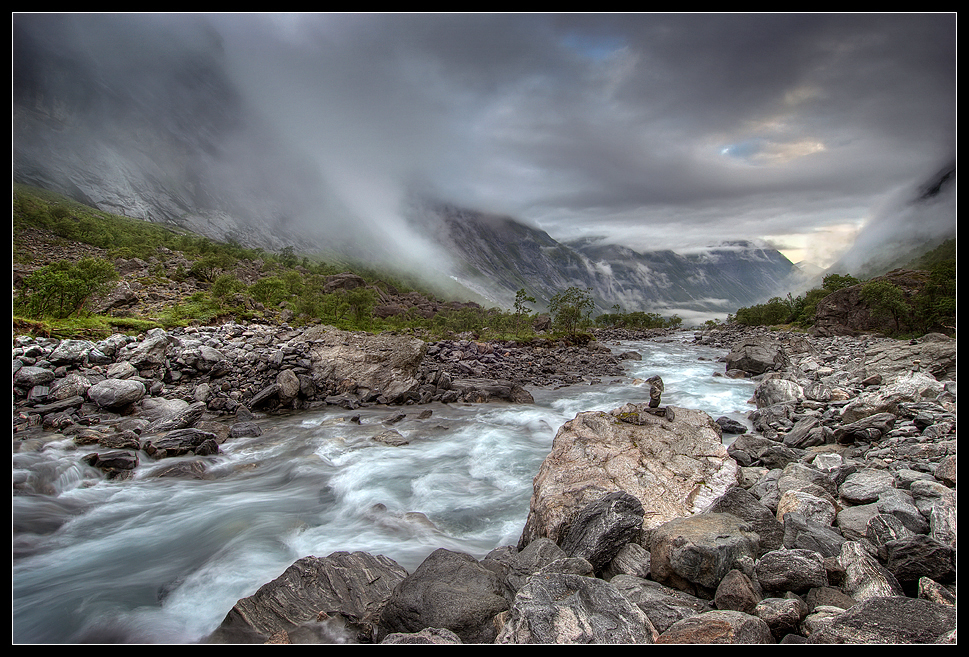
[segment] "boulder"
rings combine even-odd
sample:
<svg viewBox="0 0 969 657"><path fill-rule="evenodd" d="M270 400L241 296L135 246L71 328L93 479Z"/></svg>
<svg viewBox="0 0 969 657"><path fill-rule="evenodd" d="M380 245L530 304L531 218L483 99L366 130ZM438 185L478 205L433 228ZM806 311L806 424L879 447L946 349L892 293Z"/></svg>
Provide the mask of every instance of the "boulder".
<svg viewBox="0 0 969 657"><path fill-rule="evenodd" d="M638 606L647 616L655 629L659 632L663 632L679 620L712 610L711 603L694 596L651 580L629 575L618 575L609 582L627 598Z"/></svg>
<svg viewBox="0 0 969 657"><path fill-rule="evenodd" d="M783 524L777 520L774 513L749 492L741 487L737 486L731 488L711 506L711 511L718 513L728 513L747 522L751 528L760 537L759 546L760 553L780 548L783 544L785 529Z"/></svg>
<svg viewBox="0 0 969 657"><path fill-rule="evenodd" d="M828 582L823 556L811 550L799 549L782 549L766 553L757 561L756 568L757 580L765 590L784 592L789 591L797 593L804 592L812 588L827 586Z"/></svg>
<svg viewBox="0 0 969 657"><path fill-rule="evenodd" d="M381 612L377 636L379 642L388 634L417 632L426 628L444 628L452 631L465 643L493 643L497 634L494 617L508 608L509 604L503 594L503 583L497 574L485 568L469 555L440 548L436 550L424 560L414 573L403 579L395 589Z"/></svg>
<svg viewBox="0 0 969 657"><path fill-rule="evenodd" d="M426 351L426 343L420 339L388 334L373 335L361 332L348 332L332 328L314 327L306 331L304 338L309 345L307 356L311 361L312 376L315 381L326 382L335 387L352 382L358 392L366 391L374 396L379 395L391 403L406 394L416 391L421 383L418 376L419 367Z"/></svg>
<svg viewBox="0 0 969 657"><path fill-rule="evenodd" d="M820 523L806 516L802 513L790 512L784 515L783 532L783 546L789 549L800 549L813 551L824 557L835 557L840 554L841 545L847 540L829 524Z"/></svg>
<svg viewBox="0 0 969 657"><path fill-rule="evenodd" d="M38 385L45 385L54 381L55 375L53 371L46 368L34 366L23 366L18 369L14 376L14 385L25 388L29 388Z"/></svg>
<svg viewBox="0 0 969 657"><path fill-rule="evenodd" d="M799 630L801 622L807 613L807 606L802 600L795 598L766 598L760 601L751 613L766 623L775 639L780 640L790 634L796 634Z"/></svg>
<svg viewBox="0 0 969 657"><path fill-rule="evenodd" d="M919 580L923 578L928 578L941 583L949 583L955 580L955 550L931 537L924 535L913 535L889 541L879 549L880 560L895 577L909 596L917 594Z"/></svg>
<svg viewBox="0 0 969 657"><path fill-rule="evenodd" d="M790 404L798 402L804 398L804 389L797 383L783 378L769 378L762 381L755 389L753 399L758 409L765 408L780 404Z"/></svg>
<svg viewBox="0 0 969 657"><path fill-rule="evenodd" d="M938 333L931 333L915 341L899 340L880 342L869 347L864 354L863 370L861 374L865 378L878 375L887 381L899 375L912 371L916 363L921 371L929 374L939 381L950 379L954 380L956 376L957 358L957 340Z"/></svg>
<svg viewBox="0 0 969 657"><path fill-rule="evenodd" d="M894 596L878 596L864 601L835 616L819 630L808 637L808 643L867 644L927 644L947 642L946 637L956 629L957 613L955 607L920 599Z"/></svg>
<svg viewBox="0 0 969 657"><path fill-rule="evenodd" d="M102 408L111 409L118 409L134 403L143 398L147 392L145 385L140 381L132 379L107 379L91 386L87 392L89 398Z"/></svg>
<svg viewBox="0 0 969 657"><path fill-rule="evenodd" d="M212 446L215 446L215 454L218 449L217 444L218 438L216 434L193 428L184 428L171 431L162 436L146 440L143 446L145 452L157 458L180 456L192 454L200 455L211 453Z"/></svg>
<svg viewBox="0 0 969 657"><path fill-rule="evenodd" d="M868 504L877 501L881 494L894 487L894 477L890 471L871 468L867 468L850 474L840 486L838 491L842 499L853 505Z"/></svg>
<svg viewBox="0 0 969 657"><path fill-rule="evenodd" d="M127 357L128 362L137 369L151 369L165 363L167 351L169 344L169 336L161 329L153 329L143 341L134 345Z"/></svg>
<svg viewBox="0 0 969 657"><path fill-rule="evenodd" d="M602 570L601 575L604 579L609 580L618 575L623 574L638 577L649 577L651 555L641 544L631 542L625 544L619 551L606 568Z"/></svg>
<svg viewBox="0 0 969 657"><path fill-rule="evenodd" d="M504 644L652 644L657 633L644 612L620 593L613 585L600 579L560 573L532 576L518 592L495 643Z"/></svg>
<svg viewBox="0 0 969 657"><path fill-rule="evenodd" d="M220 626L208 639L208 643L264 643L280 632L292 631L304 625L318 622L321 613L330 616L337 614L354 620L362 629L358 639L368 639L380 610L396 587L407 575L406 571L391 559L362 552L336 552L324 558L310 556L299 559L274 580L264 585L253 595L238 601L228 613Z"/></svg>
<svg viewBox="0 0 969 657"><path fill-rule="evenodd" d="M737 481L738 467L721 443L718 427L709 415L699 411L669 407L655 415L647 406L631 404L609 412L583 412L562 426L554 439L551 451L542 464L535 478L529 513L519 544L519 550L538 537L546 537L558 543L563 539L576 513L588 504L599 501L605 493L622 491L638 499L645 511L643 528L654 528L671 519L705 511Z"/></svg>
<svg viewBox="0 0 969 657"><path fill-rule="evenodd" d="M429 645L460 645L463 643L457 635L449 630L441 628L427 628L415 633L398 633L390 634L381 641L381 644L414 645L420 644Z"/></svg>
<svg viewBox="0 0 969 657"><path fill-rule="evenodd" d="M527 404L533 403L534 399L530 393L520 385L510 381L475 378L469 379L455 379L449 382L448 389L454 392L459 400L471 403L484 403L489 401L496 400Z"/></svg>
<svg viewBox="0 0 969 657"><path fill-rule="evenodd" d="M842 409L841 419L843 423L851 423L866 417L882 413L897 413L900 404L917 402L938 397L943 391L943 384L930 375L919 372L908 372L899 375L887 385L882 386L871 392L861 394Z"/></svg>
<svg viewBox="0 0 969 657"><path fill-rule="evenodd" d="M77 364L81 363L86 355L95 346L92 342L85 340L80 340L66 339L61 341L48 357L49 361L56 365L62 365Z"/></svg>
<svg viewBox="0 0 969 657"><path fill-rule="evenodd" d="M528 578L546 566L558 560L568 556L557 544L546 538L539 538L504 562L507 566L505 577L505 581L511 591L515 593L524 585Z"/></svg>
<svg viewBox="0 0 969 657"><path fill-rule="evenodd" d="M717 588L713 599L717 609L727 609L752 614L761 598L760 593L750 578L740 570L735 569L728 572Z"/></svg>
<svg viewBox="0 0 969 657"><path fill-rule="evenodd" d="M860 601L880 597L905 595L902 588L895 576L878 562L866 549L862 544L856 541L846 541L842 546L841 552L838 557L838 562L845 572L844 591L854 599Z"/></svg>
<svg viewBox="0 0 969 657"><path fill-rule="evenodd" d="M618 491L605 495L601 500L592 503L581 509L571 524L561 543L562 550L571 557L585 558L597 572L608 564L619 552L622 547L637 537L642 527L644 510L639 500L626 492Z"/></svg>
<svg viewBox="0 0 969 657"><path fill-rule="evenodd" d="M651 576L654 580L692 594L712 594L723 578L743 558L755 559L759 549L759 538L745 521L726 513L705 513L674 519L655 529L650 534Z"/></svg>
<svg viewBox="0 0 969 657"><path fill-rule="evenodd" d="M168 414L152 422L145 431L149 433L169 431L193 427L202 417L206 409L205 403L201 402L196 402L181 409Z"/></svg>
<svg viewBox="0 0 969 657"><path fill-rule="evenodd" d="M740 341L734 345L725 360L727 370L739 370L753 375L757 375L772 371L779 371L785 368L789 363L789 359L780 343L768 338L754 337Z"/></svg>
<svg viewBox="0 0 969 657"><path fill-rule="evenodd" d="M775 643L769 627L762 619L742 612L729 610L715 610L679 621L662 633L656 642L660 644L771 644Z"/></svg>

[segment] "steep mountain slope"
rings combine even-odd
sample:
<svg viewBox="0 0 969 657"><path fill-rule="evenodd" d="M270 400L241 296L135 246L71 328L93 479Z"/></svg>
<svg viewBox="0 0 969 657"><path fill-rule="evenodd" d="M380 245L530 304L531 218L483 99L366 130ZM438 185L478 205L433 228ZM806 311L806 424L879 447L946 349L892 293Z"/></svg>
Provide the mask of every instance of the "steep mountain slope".
<svg viewBox="0 0 969 657"><path fill-rule="evenodd" d="M942 244L945 240L955 238L957 230L957 167L955 161L918 184L901 190L876 213L861 232L852 247L828 271L832 273L849 273L859 278L867 279L904 266Z"/></svg>
<svg viewBox="0 0 969 657"><path fill-rule="evenodd" d="M55 191L103 210L157 222L175 224L217 238L273 249L303 241L304 231L289 225L289 220L311 204L319 203L320 181L307 164L281 152L274 138L248 109L227 74L220 38L201 20L177 16L183 29L149 32L116 30L114 39L102 39L97 27L124 18L101 15L98 21L86 21L83 16L49 15L13 22L13 180ZM117 34L139 47L118 47Z"/></svg>
<svg viewBox="0 0 969 657"><path fill-rule="evenodd" d="M641 253L620 245L589 239L562 244L545 232L509 218L443 205L424 205L416 214L413 225L428 235L435 237L451 256L452 275L470 288L488 291L495 302L510 305L517 290L525 288L542 306L553 296L572 286L590 290L599 310L607 311L617 304L627 311L642 310L662 313L728 313L740 306L763 301L782 292L795 270L793 264L777 251L748 242L736 242L685 255L667 250Z"/></svg>

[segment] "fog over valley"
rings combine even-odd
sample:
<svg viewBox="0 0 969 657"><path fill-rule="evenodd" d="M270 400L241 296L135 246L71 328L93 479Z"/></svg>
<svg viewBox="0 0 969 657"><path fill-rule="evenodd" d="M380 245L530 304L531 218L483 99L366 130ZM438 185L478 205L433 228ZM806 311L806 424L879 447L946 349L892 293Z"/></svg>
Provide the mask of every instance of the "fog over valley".
<svg viewBox="0 0 969 657"><path fill-rule="evenodd" d="M705 266L733 251L744 262L775 262L777 272L749 271L762 285L749 291L754 297L794 289L801 271L855 271L955 235L956 15L944 14L28 14L13 14L13 180L51 189L112 212L191 228L208 235L276 250L289 246L328 257L371 261L461 284L451 291L485 289L488 278L507 278L486 301L506 304L518 285L545 296L556 285L596 285L599 306L713 312L744 302L735 291L671 289L710 274L683 270L679 281L656 263L673 252L692 268ZM484 253L507 253L510 239L536 245L530 264L559 270L555 277L532 281L522 262L484 263ZM511 221L504 234L488 232L498 219ZM494 238L472 253L468 239Z"/></svg>

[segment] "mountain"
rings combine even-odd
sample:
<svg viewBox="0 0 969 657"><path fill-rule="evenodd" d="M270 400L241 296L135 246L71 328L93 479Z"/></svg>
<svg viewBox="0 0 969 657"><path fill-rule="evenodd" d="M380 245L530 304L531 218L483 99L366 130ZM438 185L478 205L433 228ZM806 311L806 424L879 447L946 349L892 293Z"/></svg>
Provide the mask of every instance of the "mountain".
<svg viewBox="0 0 969 657"><path fill-rule="evenodd" d="M956 237L957 209L957 165L953 162L918 183L900 190L879 209L865 226L850 249L826 271L833 273L849 273L860 279L867 279L907 265L946 241Z"/></svg>
<svg viewBox="0 0 969 657"><path fill-rule="evenodd" d="M156 17L156 30L114 29L109 40L98 29L125 21L123 16L101 15L93 22L82 16L53 14L13 20L12 122L13 180L57 192L106 211L160 223L176 224L214 238L277 250L287 245L307 243L305 229L292 221L308 207L322 205L322 182L306 162L283 150L277 138L243 100L230 78L220 37L203 21L190 16ZM167 20L178 20L180 30L163 30Z"/></svg>
<svg viewBox="0 0 969 657"><path fill-rule="evenodd" d="M723 315L785 292L784 283L794 266L778 252L753 243L737 242L687 254L662 251L643 253L591 238L566 244L518 220L427 200L412 204L404 227L396 207L368 197L362 207L348 208L320 168L278 134L235 85L221 38L200 15L157 16L150 29L114 15L85 16L51 14L13 20L12 122L13 180L55 191L102 210L159 223L178 225L212 238L275 251L292 246L300 252L321 254L330 261L404 269L435 279L433 288L511 308L517 290L524 288L544 307L553 296L571 287L591 290L599 310L649 311L664 315ZM165 29L168 21L177 21L178 29Z"/></svg>
<svg viewBox="0 0 969 657"><path fill-rule="evenodd" d="M434 238L450 256L451 275L469 288L478 290L496 303L510 307L518 289L525 289L542 307L555 295L572 286L590 290L599 311L610 311L617 303L625 311L641 310L666 315L676 313L682 317L733 313L738 307L754 304L785 292L788 284L797 271L792 263L779 252L763 245L744 241L731 242L682 255L668 250L643 253L593 237L561 244L545 232L510 218L442 204L425 204L413 213L414 228Z"/></svg>

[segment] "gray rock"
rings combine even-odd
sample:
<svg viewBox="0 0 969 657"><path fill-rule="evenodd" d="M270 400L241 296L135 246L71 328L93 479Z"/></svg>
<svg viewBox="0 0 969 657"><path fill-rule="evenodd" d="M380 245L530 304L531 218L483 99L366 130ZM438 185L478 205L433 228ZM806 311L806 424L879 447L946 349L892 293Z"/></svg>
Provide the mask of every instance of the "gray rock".
<svg viewBox="0 0 969 657"><path fill-rule="evenodd" d="M742 612L727 610L715 610L679 621L661 634L655 643L664 644L771 644L775 642L768 625L761 619Z"/></svg>
<svg viewBox="0 0 969 657"><path fill-rule="evenodd" d="M508 568L505 580L512 592L516 592L523 586L527 579L547 565L557 560L568 556L559 546L545 537L537 539L506 561Z"/></svg>
<svg viewBox="0 0 969 657"><path fill-rule="evenodd" d="M502 644L653 644L656 632L645 613L621 594L613 585L600 579L569 574L548 574L530 578L517 594L502 629L494 642Z"/></svg>
<svg viewBox="0 0 969 657"><path fill-rule="evenodd" d="M916 595L919 580L924 577L944 584L955 580L955 551L950 547L929 536L921 535L914 535L886 542L879 550L880 559L899 582L909 595Z"/></svg>
<svg viewBox="0 0 969 657"><path fill-rule="evenodd" d="M865 548L862 544L856 541L846 541L842 546L842 551L838 558L839 563L845 572L845 580L844 587L845 592L857 601L861 601L879 597L904 595L901 585L891 572L884 568Z"/></svg>
<svg viewBox="0 0 969 657"><path fill-rule="evenodd" d="M829 524L822 524L800 513L787 513L784 517L784 526L783 545L789 549L795 549L810 550L818 553L823 557L835 557L840 554L841 546L846 539Z"/></svg>
<svg viewBox="0 0 969 657"><path fill-rule="evenodd" d="M751 580L746 574L739 570L734 569L728 572L717 588L713 599L716 609L740 611L751 615L762 597Z"/></svg>
<svg viewBox="0 0 969 657"><path fill-rule="evenodd" d="M86 340L77 340L67 339L61 341L59 345L51 353L48 358L54 365L76 364L82 362L89 351L94 348L94 344Z"/></svg>
<svg viewBox="0 0 969 657"><path fill-rule="evenodd" d="M53 371L46 368L34 366L23 366L18 370L14 376L14 385L26 388L32 387L38 385L45 385L54 381L55 375Z"/></svg>
<svg viewBox="0 0 969 657"><path fill-rule="evenodd" d="M716 513L727 513L746 521L754 532L760 537L759 548L761 554L782 547L785 531L784 526L778 521L773 512L752 494L739 486L731 488L713 504L710 510Z"/></svg>
<svg viewBox="0 0 969 657"><path fill-rule="evenodd" d="M184 428L171 431L163 436L146 440L143 445L144 451L149 454L158 458L171 457L192 454L200 454L200 450L205 443L209 441L216 445L218 439L217 435L213 433L194 428Z"/></svg>
<svg viewBox="0 0 969 657"><path fill-rule="evenodd" d="M880 494L875 504L880 514L889 514L897 518L910 531L917 534L927 534L930 530L930 522L921 512L915 504L914 499L909 491L892 488L886 490Z"/></svg>
<svg viewBox="0 0 969 657"><path fill-rule="evenodd" d="M649 618L652 624L658 632L663 632L679 620L712 610L711 603L684 592L665 586L658 582L629 575L618 575L610 581L624 596L638 606Z"/></svg>
<svg viewBox="0 0 969 657"><path fill-rule="evenodd" d="M775 598L762 599L757 605L751 614L761 619L767 624L774 638L779 641L789 634L799 632L801 622L806 615L806 605L800 600L789 598Z"/></svg>
<svg viewBox="0 0 969 657"><path fill-rule="evenodd" d="M79 396L85 396L92 383L88 378L77 372L72 372L61 378L56 380L54 384L51 388L50 397L54 400L62 400Z"/></svg>
<svg viewBox="0 0 969 657"><path fill-rule="evenodd" d="M169 337L163 330L159 329L149 332L145 340L135 346L126 358L136 369L150 369L164 364L169 344Z"/></svg>
<svg viewBox="0 0 969 657"><path fill-rule="evenodd" d="M789 404L797 402L804 398L804 392L802 387L794 381L778 378L770 378L762 381L754 391L753 399L758 409L783 404Z"/></svg>
<svg viewBox="0 0 969 657"><path fill-rule="evenodd" d="M783 549L770 552L764 555L757 561L756 572L759 583L766 591L796 592L805 592L809 589L828 585L827 575L822 555L814 551L801 549Z"/></svg>
<svg viewBox="0 0 969 657"><path fill-rule="evenodd" d="M147 392L145 385L139 381L130 379L107 379L91 386L88 390L88 397L100 407L108 409L117 409L137 402L143 398Z"/></svg>
<svg viewBox="0 0 969 657"><path fill-rule="evenodd" d="M770 339L756 337L743 340L733 346L725 361L725 370L741 370L753 375L762 374L769 371L780 371L791 362L780 344Z"/></svg>
<svg viewBox="0 0 969 657"><path fill-rule="evenodd" d="M576 513L588 504L598 501L605 493L623 491L636 498L649 513L644 519L644 529L655 527L670 519L702 512L736 482L738 467L721 443L719 429L709 415L696 410L676 408L673 421L665 415L655 415L644 405L631 404L609 412L582 412L559 429L549 453L535 478L529 513L519 544L520 549L536 538L545 536L559 543Z"/></svg>
<svg viewBox="0 0 969 657"><path fill-rule="evenodd" d="M807 639L809 643L868 644L928 644L937 643L956 628L957 615L955 607L913 598L880 596L866 600L839 614Z"/></svg>
<svg viewBox="0 0 969 657"><path fill-rule="evenodd" d="M719 513L706 513L673 520L652 531L650 537L651 575L654 580L693 594L704 589L713 592L727 573L733 569L737 561L745 557L754 558L758 552L759 538L745 521L729 514Z"/></svg>
<svg viewBox="0 0 969 657"><path fill-rule="evenodd" d="M362 552L336 552L324 558L310 556L299 559L274 580L262 586L253 595L238 601L228 613L220 626L208 639L208 643L264 643L279 632L291 631L307 623L316 621L321 610L328 614L339 613L355 619L363 626L372 628L381 609L395 588L407 575L406 571L391 559Z"/></svg>
<svg viewBox="0 0 969 657"><path fill-rule="evenodd" d="M616 576L621 574L644 578L649 576L651 559L649 551L637 543L631 543L625 544L601 574L604 579L609 580Z"/></svg>
<svg viewBox="0 0 969 657"><path fill-rule="evenodd" d="M869 468L858 471L849 475L839 488L838 491L842 498L850 504L855 505L869 504L876 501L883 492L894 487L894 477L890 471Z"/></svg>
<svg viewBox="0 0 969 657"><path fill-rule="evenodd" d="M868 504L847 507L838 512L835 524L843 536L849 541L867 541L867 532L868 524L872 517L879 514L878 504Z"/></svg>
<svg viewBox="0 0 969 657"><path fill-rule="evenodd" d="M459 645L463 643L460 638L455 633L443 628L427 628L415 633L398 633L390 634L381 641L381 644L410 645Z"/></svg>
<svg viewBox="0 0 969 657"><path fill-rule="evenodd" d="M166 415L152 422L148 427L146 431L150 433L168 431L193 427L201 418L205 412L206 407L204 402L195 402L182 409Z"/></svg>
<svg viewBox="0 0 969 657"><path fill-rule="evenodd" d="M378 633L378 641L388 634L417 632L428 627L445 628L454 632L466 643L493 643L497 634L493 618L510 606L503 594L503 585L497 574L483 567L469 555L439 548L426 558L413 574L406 577L395 589L381 612Z"/></svg>
<svg viewBox="0 0 969 657"><path fill-rule="evenodd" d="M625 544L633 540L639 533L642 527L644 510L639 500L626 492L618 491L605 495L601 500L592 503L581 509L571 523L560 544L563 551L571 557L579 557L588 560L596 571L600 570L614 558Z"/></svg>

